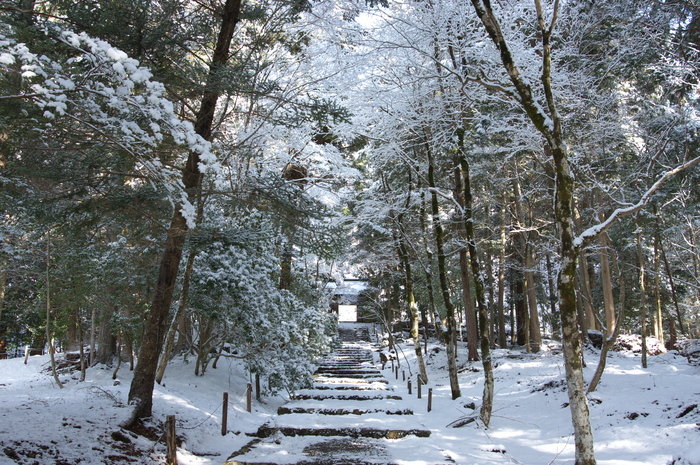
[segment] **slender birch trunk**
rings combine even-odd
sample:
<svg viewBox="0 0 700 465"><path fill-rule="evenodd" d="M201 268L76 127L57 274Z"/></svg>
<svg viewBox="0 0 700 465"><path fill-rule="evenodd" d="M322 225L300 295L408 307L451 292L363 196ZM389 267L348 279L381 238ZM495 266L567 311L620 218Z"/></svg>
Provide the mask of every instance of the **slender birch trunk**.
<svg viewBox="0 0 700 465"><path fill-rule="evenodd" d="M535 5L542 48L542 72L541 81L547 105L548 116L536 101L530 86L521 75L501 30L500 25L491 7L490 0L471 0L477 15L500 53L501 60L519 98L519 103L535 127L546 140L555 170L555 204L554 211L560 245L561 268L557 284L563 333L563 348L570 409L574 428L576 465L592 465L596 463L592 430L583 374L581 337L578 329L576 295L576 261L578 252L573 229L573 218L574 180L571 172L561 119L558 113L551 82L551 51L550 38L556 23L559 3L556 2L550 24L546 25L540 0L535 0Z"/></svg>

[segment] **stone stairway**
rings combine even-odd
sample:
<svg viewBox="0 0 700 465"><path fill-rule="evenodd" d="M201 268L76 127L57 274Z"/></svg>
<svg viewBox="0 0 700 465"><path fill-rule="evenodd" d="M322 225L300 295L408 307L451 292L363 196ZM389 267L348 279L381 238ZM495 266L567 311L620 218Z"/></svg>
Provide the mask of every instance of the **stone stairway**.
<svg viewBox="0 0 700 465"><path fill-rule="evenodd" d="M432 433L421 427L410 409L402 406L402 398L389 387L387 381L374 364L370 345L366 342L343 342L342 347L326 358L315 374L313 388L298 391L291 402L280 408L275 418L258 429L256 439L230 457L223 465L388 465L419 464L423 465L454 464L437 447L425 439ZM358 335L341 335L340 339L346 341Z"/></svg>

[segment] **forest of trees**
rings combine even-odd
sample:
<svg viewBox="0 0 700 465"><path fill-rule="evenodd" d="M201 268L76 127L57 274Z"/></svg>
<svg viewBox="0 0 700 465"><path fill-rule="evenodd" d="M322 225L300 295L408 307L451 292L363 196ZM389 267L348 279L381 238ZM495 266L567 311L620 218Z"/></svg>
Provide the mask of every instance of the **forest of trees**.
<svg viewBox="0 0 700 465"><path fill-rule="evenodd" d="M582 379L582 342L602 332L601 374L606 354L620 332L655 338L670 350L687 338L700 338L700 197L699 180L700 7L691 0L543 1L438 0L394 2L354 0L143 0L69 1L1 0L0 11L0 354L16 354L27 345L38 350L80 351L84 365L127 363L135 372L130 394L135 419L150 415L153 383L161 380L170 356L192 356L195 373L202 376L219 354L242 358L251 372L265 378L268 391L297 388L312 371L315 358L330 348L335 326L324 285L348 272L371 280L377 317L387 322L409 321L419 360L422 329L431 326L446 346L453 398L460 396L455 363L458 337L467 341L467 359L482 362L487 375L481 419L488 427L494 379L488 380L491 348L516 345L536 353L545 338L562 340L579 465L595 463L585 393L596 388Z"/></svg>

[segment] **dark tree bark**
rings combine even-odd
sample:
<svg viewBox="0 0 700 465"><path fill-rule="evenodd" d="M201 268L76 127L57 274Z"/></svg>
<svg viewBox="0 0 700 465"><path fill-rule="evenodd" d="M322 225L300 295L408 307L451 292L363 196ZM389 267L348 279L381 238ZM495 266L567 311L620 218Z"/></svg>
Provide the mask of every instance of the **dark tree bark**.
<svg viewBox="0 0 700 465"><path fill-rule="evenodd" d="M407 237L403 222L404 214L411 204L412 189L413 185L411 177L411 172L409 169L408 178L408 193L404 207L396 216L396 222L398 230L398 236L394 238L397 245L398 253L404 273L404 289L409 311L410 327L410 333L414 343L414 349L419 369L420 377L424 385L428 383L428 378L426 366L420 341L419 324L420 315L413 291L413 276L407 241Z"/></svg>
<svg viewBox="0 0 700 465"><path fill-rule="evenodd" d="M647 311L646 280L645 262L642 244L642 237L639 225L635 221L636 231L636 248L638 264L640 301L640 315L642 352L641 359L643 368L647 369L647 324L646 315Z"/></svg>
<svg viewBox="0 0 700 465"><path fill-rule="evenodd" d="M485 288L478 257L474 228L473 213L473 201L471 188L469 163L463 152L460 160L463 182L464 204L464 221L471 268L475 289L478 314L482 363L485 377L480 417L485 427L489 427L493 407L494 385L493 366L490 351L490 325L485 295ZM460 137L460 147L463 147L463 133Z"/></svg>
<svg viewBox="0 0 700 465"><path fill-rule="evenodd" d="M155 382L161 384L168 363L174 347L175 339L176 334L185 314L189 293L190 279L197 251L194 247L189 251L183 279L182 290L179 303L178 308L171 322L165 341L165 345L156 370Z"/></svg>
<svg viewBox="0 0 700 465"><path fill-rule="evenodd" d="M167 320L182 254L182 250L188 228L186 220L179 205L175 209L167 235L156 284L153 303L147 319L142 343L128 398L129 402L134 408L133 414L125 426L132 426L138 419L151 416L152 410L152 398L158 361L167 325ZM196 133L207 140L211 139L215 108L221 93L217 85L218 73L228 61L232 37L239 20L242 0L226 0L222 13L221 24L215 49L212 57L206 90L202 98L194 125ZM200 159L198 153L190 152L184 169L182 178L185 189L192 198L201 181L199 166Z"/></svg>
<svg viewBox="0 0 700 465"><path fill-rule="evenodd" d="M498 292L498 338L500 347L504 349L507 348L507 339L505 323L505 276L506 248L507 244L506 237L506 203L504 197L501 209L501 223L500 240L499 267Z"/></svg>
<svg viewBox="0 0 700 465"><path fill-rule="evenodd" d="M475 361L479 360L478 352L479 342L479 332L477 316L474 307L471 292L470 266L467 248L462 248L459 253L461 277L462 281L465 318L467 333L468 361ZM471 206L465 206L465 198L471 198L471 193L467 193L466 189L469 187L463 184L463 177L469 175L463 173L463 169L458 159L455 165L454 175L455 177L455 197L458 203L466 213L467 208L471 209ZM471 218L467 218L465 213L462 220L466 240L469 241L469 232L466 228L471 227L473 233L473 225L471 225Z"/></svg>
<svg viewBox="0 0 700 465"><path fill-rule="evenodd" d="M439 206L436 189L434 170L435 170L434 163L430 150L428 150L428 180L431 191L431 207L435 239L437 252L438 272L441 290L446 310L447 329L446 334L447 359L452 398L455 399L461 397L456 362L456 330L455 313L454 306L451 299L446 267L446 257L444 249L444 240L445 235L439 215Z"/></svg>

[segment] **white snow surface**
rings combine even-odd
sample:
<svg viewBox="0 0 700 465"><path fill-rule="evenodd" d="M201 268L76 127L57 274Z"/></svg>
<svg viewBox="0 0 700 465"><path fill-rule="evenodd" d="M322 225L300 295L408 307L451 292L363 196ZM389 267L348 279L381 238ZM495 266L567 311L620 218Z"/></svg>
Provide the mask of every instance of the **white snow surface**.
<svg viewBox="0 0 700 465"><path fill-rule="evenodd" d="M405 342L399 353L407 377L413 376L413 395L409 395L402 373L397 381L389 366L382 372L402 401L391 400L391 408L413 408L414 416L390 416L391 423L405 421L407 427L432 430L430 438L400 439L402 456L417 458L410 463L425 465L420 451L439 450L458 464L471 465L504 463L534 465L574 463L574 444L565 388L563 359L555 344L549 344L538 354L528 354L518 350L494 350L495 386L494 414L489 430L476 421L456 429L447 425L463 417L477 416L483 387L481 362L466 362L466 348L460 347L460 382L462 397L451 400L444 348L431 343L428 353L430 383L423 387L423 399L416 399L415 377L417 372L413 347ZM119 385L114 385L111 368L90 367L86 382L78 382L78 373L60 375L66 387L59 390L48 371L48 356L32 356L26 366L23 359L0 360L0 464L81 464L164 463L165 446L162 440L157 442L123 431L132 443L126 444L111 437L130 412L126 404L131 375L125 363L118 373ZM690 366L685 358L673 352L649 358L649 368L642 369L639 354L611 353L599 389L589 397L598 464L604 465L700 465L700 406L685 410L700 403L700 367ZM177 433L184 440L177 453L180 465L219 465L253 438L246 436L268 420L303 427L313 427L313 415L295 414L274 418L278 407L287 401L280 396L254 402L253 413L245 412L245 391L249 376L235 359L220 359L217 370L210 367L204 376L194 377L194 364L177 359L168 366L163 386L156 385L152 420L148 422L160 436L165 415L177 416ZM221 436L222 393L229 392L228 435ZM597 363L597 352L587 351L586 379L590 379ZM348 401L348 406L382 407L388 400ZM433 388L433 411L427 412L427 388ZM338 408L343 402L331 400L323 407ZM375 421L382 416L368 413L366 419ZM363 416L351 415L352 423L361 422ZM330 417L324 421L337 423L341 417ZM392 451L392 440L385 440Z"/></svg>

